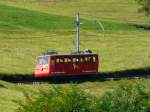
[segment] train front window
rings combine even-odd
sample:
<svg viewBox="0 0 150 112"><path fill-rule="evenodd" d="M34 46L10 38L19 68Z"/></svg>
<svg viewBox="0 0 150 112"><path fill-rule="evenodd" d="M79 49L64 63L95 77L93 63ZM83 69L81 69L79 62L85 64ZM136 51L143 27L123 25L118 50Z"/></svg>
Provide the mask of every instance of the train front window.
<svg viewBox="0 0 150 112"><path fill-rule="evenodd" d="M37 64L43 65L48 64L48 57L46 56L44 57L38 57L37 60Z"/></svg>

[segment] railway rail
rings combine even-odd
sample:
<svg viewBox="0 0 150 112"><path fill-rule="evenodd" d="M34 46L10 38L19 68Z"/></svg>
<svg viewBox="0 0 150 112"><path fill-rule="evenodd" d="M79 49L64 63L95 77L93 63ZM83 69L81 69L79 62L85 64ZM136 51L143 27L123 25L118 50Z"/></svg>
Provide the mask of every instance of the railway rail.
<svg viewBox="0 0 150 112"><path fill-rule="evenodd" d="M48 79L50 80L46 79L39 79L41 80L37 79L34 79L29 81L27 80L19 80L13 81L10 83L19 84L17 85L27 84L31 84L35 85L42 84L60 84L69 83L73 83L77 84L89 81L92 82L99 82L110 81L125 80L138 79L143 78L147 78L147 76L143 77L138 76L134 77L127 77L115 78L111 77L109 78L97 79L96 77L94 78L95 77L89 78L90 77L86 78L76 77L67 78L69 77L64 78L64 76L62 79L62 77L59 79Z"/></svg>
<svg viewBox="0 0 150 112"><path fill-rule="evenodd" d="M3 74L3 76L0 72L0 80L1 80L12 83L21 85L22 84L52 84L56 84L73 83L80 83L89 81L90 82L101 82L105 81L120 80L136 79L143 78L149 78L150 76L150 68L146 68L148 69L140 69L128 70L115 72L105 73L100 73L97 75L78 76L69 76L57 77L41 78L35 78L31 76L33 75L27 74L26 75L20 74L13 75Z"/></svg>

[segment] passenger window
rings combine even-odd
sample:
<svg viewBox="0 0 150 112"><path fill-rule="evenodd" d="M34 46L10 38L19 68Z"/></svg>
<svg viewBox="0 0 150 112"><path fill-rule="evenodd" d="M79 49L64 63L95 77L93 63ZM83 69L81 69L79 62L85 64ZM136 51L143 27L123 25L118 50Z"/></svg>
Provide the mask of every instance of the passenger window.
<svg viewBox="0 0 150 112"><path fill-rule="evenodd" d="M84 62L84 59L82 58L80 58L80 62Z"/></svg>
<svg viewBox="0 0 150 112"><path fill-rule="evenodd" d="M55 64L55 60L52 59L51 62L51 64Z"/></svg>
<svg viewBox="0 0 150 112"><path fill-rule="evenodd" d="M85 62L93 62L92 57L85 57Z"/></svg>
<svg viewBox="0 0 150 112"><path fill-rule="evenodd" d="M80 61L79 58L73 58L73 62L79 62Z"/></svg>
<svg viewBox="0 0 150 112"><path fill-rule="evenodd" d="M71 58L68 58L68 62L72 62Z"/></svg>
<svg viewBox="0 0 150 112"><path fill-rule="evenodd" d="M60 59L58 57L56 60L56 63L60 63Z"/></svg>
<svg viewBox="0 0 150 112"><path fill-rule="evenodd" d="M66 63L68 63L68 58L65 58L64 61Z"/></svg>
<svg viewBox="0 0 150 112"><path fill-rule="evenodd" d="M86 56L84 59L85 62L88 62L88 58Z"/></svg>
<svg viewBox="0 0 150 112"><path fill-rule="evenodd" d="M96 57L93 57L93 62L96 62Z"/></svg>
<svg viewBox="0 0 150 112"><path fill-rule="evenodd" d="M66 58L64 58L64 62L66 62L67 64L68 60L67 58Z"/></svg>
<svg viewBox="0 0 150 112"><path fill-rule="evenodd" d="M60 63L63 63L65 61L62 59L60 59Z"/></svg>
<svg viewBox="0 0 150 112"><path fill-rule="evenodd" d="M76 58L73 58L73 62L76 62Z"/></svg>
<svg viewBox="0 0 150 112"><path fill-rule="evenodd" d="M89 57L89 62L93 62L93 61L92 57Z"/></svg>
<svg viewBox="0 0 150 112"><path fill-rule="evenodd" d="M72 61L70 58L65 58L64 61L66 63L68 63Z"/></svg>

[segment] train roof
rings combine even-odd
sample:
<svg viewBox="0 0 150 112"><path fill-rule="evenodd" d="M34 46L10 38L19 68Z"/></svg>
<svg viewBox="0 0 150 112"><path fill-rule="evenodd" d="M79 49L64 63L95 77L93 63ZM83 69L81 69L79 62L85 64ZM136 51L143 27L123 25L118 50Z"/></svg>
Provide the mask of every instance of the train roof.
<svg viewBox="0 0 150 112"><path fill-rule="evenodd" d="M40 56L37 57L50 56L50 57L53 56L51 57L56 56L86 56L97 55L99 54L93 53L77 53L73 54L48 54Z"/></svg>

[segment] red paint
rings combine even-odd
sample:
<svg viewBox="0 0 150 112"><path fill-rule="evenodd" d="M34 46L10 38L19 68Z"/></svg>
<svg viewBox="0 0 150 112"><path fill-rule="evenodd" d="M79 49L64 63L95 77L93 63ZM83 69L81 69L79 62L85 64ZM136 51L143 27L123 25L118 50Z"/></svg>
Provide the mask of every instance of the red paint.
<svg viewBox="0 0 150 112"><path fill-rule="evenodd" d="M59 76L63 76L80 75L93 74L97 74L98 72L98 66L99 62L98 55L96 54L79 54L61 55L56 54L54 55L48 55L42 56L37 58L37 62L35 70L34 77L44 77Z"/></svg>

